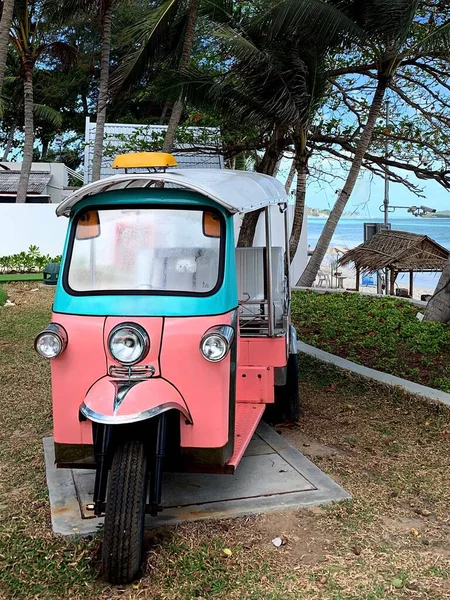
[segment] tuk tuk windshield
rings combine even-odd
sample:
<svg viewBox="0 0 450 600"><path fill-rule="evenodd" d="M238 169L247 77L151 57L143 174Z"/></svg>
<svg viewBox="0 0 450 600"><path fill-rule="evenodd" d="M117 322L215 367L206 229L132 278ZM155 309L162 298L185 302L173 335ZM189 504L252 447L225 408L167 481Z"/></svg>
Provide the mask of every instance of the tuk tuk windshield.
<svg viewBox="0 0 450 600"><path fill-rule="evenodd" d="M66 278L69 289L76 293L110 293L116 291L129 291L188 294L211 294L219 285L222 238L222 217L212 209L197 209L149 207L123 210L111 209L88 210L77 217Z"/></svg>

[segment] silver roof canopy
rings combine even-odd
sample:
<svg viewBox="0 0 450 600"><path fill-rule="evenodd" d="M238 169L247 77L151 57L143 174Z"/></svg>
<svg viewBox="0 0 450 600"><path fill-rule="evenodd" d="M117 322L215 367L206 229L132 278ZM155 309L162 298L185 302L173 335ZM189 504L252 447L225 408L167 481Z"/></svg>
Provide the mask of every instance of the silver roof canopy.
<svg viewBox="0 0 450 600"><path fill-rule="evenodd" d="M69 216L74 206L81 201L91 196L110 191L129 189L151 188L158 181L200 193L216 202L232 213L245 213L274 204L287 202L287 196L283 184L274 178L267 175L251 172L222 169L174 169L164 173L128 174L110 177L84 186L72 194L59 204L56 210L57 216Z"/></svg>

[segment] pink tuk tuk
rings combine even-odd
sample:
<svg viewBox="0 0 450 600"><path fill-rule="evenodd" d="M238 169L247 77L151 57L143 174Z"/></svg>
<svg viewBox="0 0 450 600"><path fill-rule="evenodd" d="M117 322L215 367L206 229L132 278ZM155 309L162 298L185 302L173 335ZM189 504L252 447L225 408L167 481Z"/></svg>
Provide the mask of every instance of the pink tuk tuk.
<svg viewBox="0 0 450 600"><path fill-rule="evenodd" d="M104 515L103 566L105 576L113 583L131 582L141 568L145 514L156 515L160 510L163 471L233 474L265 412L271 422L298 418L299 409L296 334L290 320L290 299L287 195L282 184L269 176L249 172L209 169L166 169L177 164L171 155L143 153L118 157L115 165L128 169L146 166L147 173L128 172L84 186L59 204L57 214L70 219L50 325L35 338L36 351L51 362L55 454L57 467L95 469L94 513ZM240 214L261 209L264 216L265 247L235 248L235 231ZM272 211L284 212L284 247L272 246Z"/></svg>

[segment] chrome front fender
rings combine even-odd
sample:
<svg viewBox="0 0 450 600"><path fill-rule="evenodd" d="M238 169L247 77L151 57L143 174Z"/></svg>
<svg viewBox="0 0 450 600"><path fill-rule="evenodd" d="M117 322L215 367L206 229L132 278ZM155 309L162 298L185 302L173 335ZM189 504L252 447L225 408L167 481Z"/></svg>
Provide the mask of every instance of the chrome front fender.
<svg viewBox="0 0 450 600"><path fill-rule="evenodd" d="M171 410L178 410L190 425L193 421L188 408L183 398L177 389L169 382L161 378L148 379L139 381L133 380L121 380L106 376L97 381L88 391L84 400L80 407L81 414L91 421L109 425L134 423L152 418L164 412Z"/></svg>

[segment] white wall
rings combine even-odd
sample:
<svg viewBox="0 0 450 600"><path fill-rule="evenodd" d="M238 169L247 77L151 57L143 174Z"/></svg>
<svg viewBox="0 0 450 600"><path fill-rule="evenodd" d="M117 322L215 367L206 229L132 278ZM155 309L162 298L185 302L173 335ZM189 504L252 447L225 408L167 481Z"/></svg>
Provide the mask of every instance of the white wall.
<svg viewBox="0 0 450 600"><path fill-rule="evenodd" d="M64 217L57 218L55 214L55 205L49 204L0 204L0 256L9 255L28 250L30 245L38 246L42 254L58 255L62 253L68 223L68 219Z"/></svg>
<svg viewBox="0 0 450 600"><path fill-rule="evenodd" d="M10 255L18 252L25 251L32 245L38 246L43 254L58 255L62 253L68 222L68 218L55 216L55 205L47 204L38 205L28 204L0 204L0 256ZM298 249L291 266L291 276L292 284L295 285L307 264L307 234L306 211L305 213L304 224ZM271 207L272 221L272 232L273 246L284 246L284 218L277 207ZM255 238L255 246L265 246L264 220L261 215L257 228ZM235 217L236 240L238 233L241 216ZM291 217L294 207L290 206Z"/></svg>

